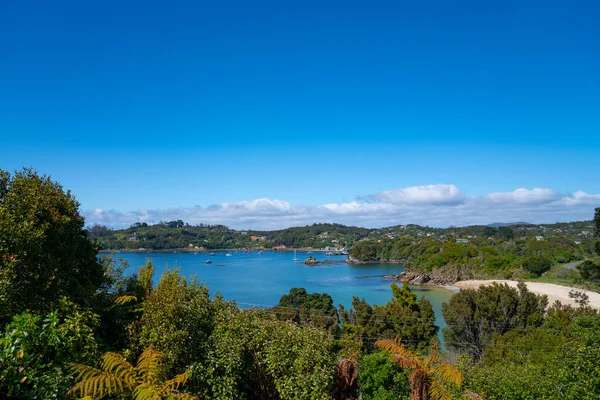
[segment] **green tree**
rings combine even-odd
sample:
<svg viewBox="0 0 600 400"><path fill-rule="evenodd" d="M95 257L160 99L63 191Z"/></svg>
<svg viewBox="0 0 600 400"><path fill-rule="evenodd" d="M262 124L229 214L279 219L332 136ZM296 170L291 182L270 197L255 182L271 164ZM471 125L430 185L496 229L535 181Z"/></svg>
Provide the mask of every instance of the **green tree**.
<svg viewBox="0 0 600 400"><path fill-rule="evenodd" d="M288 294L281 297L277 306L272 309L280 320L291 320L302 325L308 324L325 329L334 334L338 333L339 329L338 325L339 321L337 310L330 295L323 293L314 293L308 294L304 288L292 288Z"/></svg>
<svg viewBox="0 0 600 400"><path fill-rule="evenodd" d="M84 220L78 211L79 204L69 191L65 192L60 184L52 181L46 176L41 176L31 169L25 169L12 175L0 169L0 325L7 323L12 316L24 310L40 311L44 312L55 308L62 297L66 296L81 304L89 302L90 297L103 282L104 276L102 268L96 257L97 249L88 239L84 228Z"/></svg>
<svg viewBox="0 0 600 400"><path fill-rule="evenodd" d="M593 310L586 310L581 314L581 309L566 311L571 314L566 320L559 316L564 323L557 324L557 313L563 313L566 308L555 305L549 310L553 315L541 326L515 330L494 337L486 347L481 362L465 365L465 385L490 400L513 399L521 400L536 399L560 400L567 399L596 399L600 397L600 370L597 362L600 358L600 318Z"/></svg>
<svg viewBox="0 0 600 400"><path fill-rule="evenodd" d="M290 399L329 399L334 376L335 360L332 336L325 331L309 325L301 326L295 323L277 320L274 315L266 310L239 310L236 305L217 298L215 302L214 330L209 340L209 351L206 361L196 363L192 366L190 379L194 393L203 398L234 399Z"/></svg>
<svg viewBox="0 0 600 400"><path fill-rule="evenodd" d="M580 264L576 268L580 273L582 278L600 284L600 264L598 261L586 260Z"/></svg>
<svg viewBox="0 0 600 400"><path fill-rule="evenodd" d="M435 316L430 302L426 299L417 300L417 296L411 292L407 284L403 283L402 288L392 282L391 287L393 295L392 299L382 306L375 305L371 306L364 299L360 300L355 296L352 301L353 309L346 311L343 305L339 306L341 319L343 323L342 330L346 333L351 333L360 337L369 349L376 339L400 337L412 348L424 348L429 346L431 340L436 334L438 329L435 325Z"/></svg>
<svg viewBox="0 0 600 400"><path fill-rule="evenodd" d="M194 279L188 280L180 274L178 268L164 273L157 287L150 292L141 306L142 316L139 322L138 331L138 343L141 348L152 347L162 354L164 361L163 366L169 374L180 372L192 363L200 360L205 356L207 349L207 342L212 330L212 311L208 288ZM141 282L146 278L140 277Z"/></svg>
<svg viewBox="0 0 600 400"><path fill-rule="evenodd" d="M99 353L99 345L94 332L98 326L98 316L83 309L64 298L59 304L59 308L45 315L35 314L27 312L15 316L0 339L0 398L14 397L49 399L62 397L74 382L64 363L68 361L79 362L90 362L95 359Z"/></svg>
<svg viewBox="0 0 600 400"><path fill-rule="evenodd" d="M359 376L362 395L365 400L395 400L399 399L408 400L410 397L410 388L408 379L406 375L398 364L393 362L392 357L389 352L381 351L377 351L362 358L360 365L360 371Z"/></svg>
<svg viewBox="0 0 600 400"><path fill-rule="evenodd" d="M539 296L531 293L523 282L519 282L518 288L513 288L505 284L494 283L491 285L483 286L476 290L469 289L463 290L451 297L450 302L442 304L442 312L447 325L443 332L445 342L449 348L465 352L476 358L480 358L484 348L495 334L503 334L513 329L531 326L540 326L544 320L544 313L548 302L546 296Z"/></svg>

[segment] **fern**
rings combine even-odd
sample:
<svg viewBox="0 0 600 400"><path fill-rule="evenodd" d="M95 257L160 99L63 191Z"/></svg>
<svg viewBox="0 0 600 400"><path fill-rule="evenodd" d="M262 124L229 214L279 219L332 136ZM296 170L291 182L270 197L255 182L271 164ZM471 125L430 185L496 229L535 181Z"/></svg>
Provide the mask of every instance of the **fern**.
<svg viewBox="0 0 600 400"><path fill-rule="evenodd" d="M379 340L374 344L383 350L392 354L393 361L403 368L413 370L409 378L411 390L411 400L421 400L429 398L433 400L451 400L452 398L445 385L453 386L460 388L463 381L463 376L461 372L453 366L448 364L440 364L439 359L437 346L434 347L429 357L423 361L412 352L403 346L399 338L393 340Z"/></svg>
<svg viewBox="0 0 600 400"><path fill-rule="evenodd" d="M66 394L73 397L79 396L88 399L101 399L106 396L131 394L135 400L159 400L165 398L175 398L187 400L198 399L193 396L179 392L179 388L185 384L189 375L188 371L160 384L160 353L149 347L139 357L135 368L121 354L110 352L104 354L100 363L100 369L81 364L71 363L67 364L78 382Z"/></svg>
<svg viewBox="0 0 600 400"><path fill-rule="evenodd" d="M123 305L128 303L131 302L137 302L138 300L138 298L136 296L132 295L121 295L115 299L115 303L119 305Z"/></svg>

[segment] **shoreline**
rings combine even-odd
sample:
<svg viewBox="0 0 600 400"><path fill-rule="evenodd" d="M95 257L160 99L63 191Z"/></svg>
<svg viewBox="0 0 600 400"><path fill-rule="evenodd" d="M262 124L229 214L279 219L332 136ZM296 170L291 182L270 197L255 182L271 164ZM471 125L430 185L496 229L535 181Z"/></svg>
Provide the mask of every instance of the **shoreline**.
<svg viewBox="0 0 600 400"><path fill-rule="evenodd" d="M433 277L427 274L423 274L410 271L406 271L398 275L387 275L383 278L401 282L406 282L410 285L440 287L456 291L464 289L477 289L482 286L489 285L495 282L501 284L505 283L512 287L517 288L518 281L501 279L493 279L479 280L471 279L463 280L450 278L447 276L439 276ZM578 306L574 299L569 297L569 292L572 290L583 292L589 297L589 306L595 309L600 309L600 293L571 286L566 286L553 283L540 282L536 281L524 281L528 288L532 293L544 295L548 296L548 306L550 306L557 300L566 305Z"/></svg>
<svg viewBox="0 0 600 400"><path fill-rule="evenodd" d="M566 286L550 283L530 281L524 281L528 288L532 293L546 295L548 298L548 306L550 306L557 300L564 304L578 306L574 299L571 299L568 294L572 290L583 292L589 297L589 306L595 309L600 309L600 293L569 286ZM512 287L517 288L518 281L497 279L489 280L465 280L455 282L452 286L459 289L476 289L482 286L490 285L495 282L502 284L507 284Z"/></svg>

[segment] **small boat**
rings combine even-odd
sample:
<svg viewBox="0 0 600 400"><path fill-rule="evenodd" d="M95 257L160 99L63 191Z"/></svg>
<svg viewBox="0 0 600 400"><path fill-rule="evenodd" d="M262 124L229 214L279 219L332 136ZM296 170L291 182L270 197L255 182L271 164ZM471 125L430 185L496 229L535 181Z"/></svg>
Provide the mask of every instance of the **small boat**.
<svg viewBox="0 0 600 400"><path fill-rule="evenodd" d="M204 263L208 264L212 264L212 261L210 260L206 260L206 262Z"/></svg>
<svg viewBox="0 0 600 400"><path fill-rule="evenodd" d="M231 253L227 253L225 256L229 257L233 255Z"/></svg>
<svg viewBox="0 0 600 400"><path fill-rule="evenodd" d="M215 254L216 253L212 252L211 251L210 256L215 256Z"/></svg>
<svg viewBox="0 0 600 400"><path fill-rule="evenodd" d="M296 250L294 250L294 258L291 260L296 261L300 260L297 258Z"/></svg>

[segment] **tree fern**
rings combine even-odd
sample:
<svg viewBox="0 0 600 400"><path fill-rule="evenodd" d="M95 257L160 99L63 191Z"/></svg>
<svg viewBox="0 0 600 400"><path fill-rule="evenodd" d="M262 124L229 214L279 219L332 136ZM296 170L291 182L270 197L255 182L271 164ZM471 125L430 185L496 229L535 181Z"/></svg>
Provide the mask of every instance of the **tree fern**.
<svg viewBox="0 0 600 400"><path fill-rule="evenodd" d="M189 375L188 371L162 383L159 372L160 368L160 353L149 347L141 354L135 368L121 354L108 352L103 355L100 364L100 369L81 364L67 363L74 374L77 382L66 395L79 396L89 400L97 399L118 394L130 394L136 400L182 399L187 400L198 399L193 396L179 392L179 388L185 384Z"/></svg>
<svg viewBox="0 0 600 400"><path fill-rule="evenodd" d="M440 364L437 347L435 345L429 357L423 360L402 345L400 339L396 338L395 340L379 340L374 344L383 350L391 353L395 362L401 367L413 371L409 378L411 390L411 400L425 400L429 398L433 400L451 400L452 398L446 386L461 387L463 380L463 376L461 372L450 364Z"/></svg>

